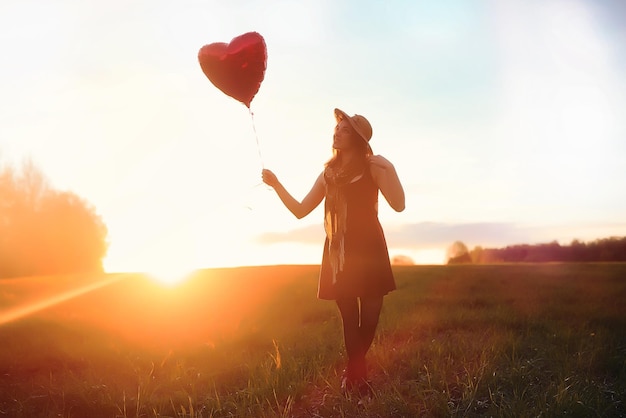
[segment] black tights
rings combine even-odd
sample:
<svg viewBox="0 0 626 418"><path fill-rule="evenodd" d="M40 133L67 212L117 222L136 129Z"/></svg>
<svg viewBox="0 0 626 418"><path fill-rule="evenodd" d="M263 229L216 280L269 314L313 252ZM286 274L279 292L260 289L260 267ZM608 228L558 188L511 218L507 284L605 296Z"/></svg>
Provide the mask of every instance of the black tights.
<svg viewBox="0 0 626 418"><path fill-rule="evenodd" d="M366 373L365 356L372 344L378 323L383 301L383 296L377 297L343 298L335 300L340 311L343 325L344 339L348 360L347 375L353 379L366 379Z"/></svg>

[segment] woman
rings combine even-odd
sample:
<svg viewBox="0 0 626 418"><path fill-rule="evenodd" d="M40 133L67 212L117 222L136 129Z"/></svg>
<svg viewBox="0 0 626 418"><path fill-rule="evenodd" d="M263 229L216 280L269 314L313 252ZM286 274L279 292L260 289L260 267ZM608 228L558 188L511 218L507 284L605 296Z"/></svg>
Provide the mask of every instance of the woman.
<svg viewBox="0 0 626 418"><path fill-rule="evenodd" d="M286 190L272 171L264 169L262 173L263 181L273 188L285 206L298 218L306 216L325 199L325 215L324 222L326 236L319 279L318 295L320 299L335 300L341 315L348 362L342 381L342 389L367 389L367 374L365 358L374 338L383 302L383 296L396 288L384 234L378 219L377 208L379 190L393 209L399 212L405 209L405 195L394 166L382 156L373 154L369 142L372 136L372 127L365 117L359 115L349 116L339 109L335 109L336 125L333 138L333 155L307 195L300 203Z"/></svg>

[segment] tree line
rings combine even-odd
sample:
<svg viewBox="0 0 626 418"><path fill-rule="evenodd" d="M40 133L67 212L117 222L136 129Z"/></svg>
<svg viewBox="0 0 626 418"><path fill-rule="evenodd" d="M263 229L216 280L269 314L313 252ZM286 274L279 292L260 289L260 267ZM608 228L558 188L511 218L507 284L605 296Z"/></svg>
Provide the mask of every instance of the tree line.
<svg viewBox="0 0 626 418"><path fill-rule="evenodd" d="M9 165L0 165L0 278L39 275L86 273L103 272L102 262L108 247L106 226L92 205L73 192L56 190L52 187L39 169L30 161L25 161L19 169Z"/></svg>
<svg viewBox="0 0 626 418"><path fill-rule="evenodd" d="M626 237L610 237L595 240L590 242L583 242L575 239L568 245L561 245L556 241L540 244L523 244L507 246L503 248L483 248L478 246L469 252L463 243L458 241L453 244L455 250L452 256L448 258L448 264L473 263L486 263L515 262L517 263L531 262L626 262ZM465 247L465 252L461 249Z"/></svg>

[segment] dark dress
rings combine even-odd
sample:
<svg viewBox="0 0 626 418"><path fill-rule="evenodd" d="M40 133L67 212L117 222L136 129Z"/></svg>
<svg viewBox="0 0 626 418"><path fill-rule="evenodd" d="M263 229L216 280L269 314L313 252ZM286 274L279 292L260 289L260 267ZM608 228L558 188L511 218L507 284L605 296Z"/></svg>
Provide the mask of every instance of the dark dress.
<svg viewBox="0 0 626 418"><path fill-rule="evenodd" d="M357 297L382 296L395 289L396 287L390 263L389 255L383 231L378 218L378 189L370 173L367 169L365 174L359 179L341 187L347 201L347 216L345 238L345 261L343 269L337 273L336 281L333 285L333 271L329 260L328 237L325 241L318 286L318 299L334 300L343 297Z"/></svg>

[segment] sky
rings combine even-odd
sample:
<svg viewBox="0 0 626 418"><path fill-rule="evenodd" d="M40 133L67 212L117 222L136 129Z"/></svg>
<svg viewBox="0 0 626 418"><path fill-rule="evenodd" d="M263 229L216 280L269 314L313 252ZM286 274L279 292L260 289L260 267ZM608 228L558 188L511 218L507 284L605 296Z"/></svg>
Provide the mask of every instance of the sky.
<svg viewBox="0 0 626 418"><path fill-rule="evenodd" d="M73 191L94 206L109 229L108 271L183 271L197 268L248 265L320 263L323 243L322 206L300 221L287 211L271 189L261 183L261 168L271 168L294 197L302 200L332 154L333 108L366 116L373 126L372 149L394 163L406 192L406 210L397 214L381 199L379 215L392 257L405 254L417 263L438 264L445 262L445 250L455 241L488 248L525 243L587 241L626 234L626 5L618 0L506 0L380 1L313 0L151 1L3 0L0 5L0 163L14 164L30 158L55 189ZM264 36L268 54L265 78L250 108L217 90L201 71L196 54L203 45L230 40L252 30Z"/></svg>

